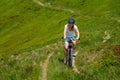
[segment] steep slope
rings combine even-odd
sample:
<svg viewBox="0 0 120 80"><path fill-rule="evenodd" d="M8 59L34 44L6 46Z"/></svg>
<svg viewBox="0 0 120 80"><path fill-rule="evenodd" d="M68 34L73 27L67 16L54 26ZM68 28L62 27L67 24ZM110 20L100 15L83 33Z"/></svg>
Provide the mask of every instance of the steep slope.
<svg viewBox="0 0 120 80"><path fill-rule="evenodd" d="M92 14L93 15L104 15L111 14L113 16L112 14L120 16L119 13L120 15L119 11L120 13L120 8L119 10L120 5L118 4L119 2L119 0L113 0L115 1L111 0L100 0L102 1L96 0L92 0L94 1L88 0L39 0L45 3L53 6L57 6L63 8L68 8L76 11L80 13L84 13L88 15Z"/></svg>
<svg viewBox="0 0 120 80"><path fill-rule="evenodd" d="M108 15L107 17L100 12L104 12L108 11L110 13L106 13L111 15L118 16L114 14L112 14L111 10L114 4L114 11L118 11L118 12L115 13L119 13L118 7L117 2L116 0L114 1L113 5L109 6L101 7L102 6L111 3L112 5L111 1L106 2L108 1L107 0L103 1L105 3L100 3L96 0L92 2L91 2L88 0L86 3L86 5L91 6L98 6L97 4L98 2L100 6L98 7L97 7L93 10L98 10L98 12L93 14L97 14L95 15L89 15L93 13L91 12L90 11L88 15L87 12L88 11L82 11L86 13L84 14L75 14L78 12L76 12L72 14L68 12L61 12L61 10L52 9L42 7L28 0L24 1L16 1L12 2L9 0L5 0L7 1L2 1L0 4L2 6L0 12L1 12L0 15L1 19L0 20L0 38L1 36L0 43L0 53L14 53L22 50L27 49L30 47L32 48L38 46L45 44L46 44L51 41L53 42L62 35L63 25L68 21L66 21L68 17L75 17L77 21L78 26L80 27L81 33L82 34L83 33L90 32L90 34L92 34L91 31L92 30L94 34L94 31L98 32L98 35L94 36L95 39L97 36L102 37L101 34L106 30L110 31L108 32L114 32L112 33L113 37L115 34L117 37L119 25L116 21L117 20L119 20L119 18L115 18ZM65 5L67 2L76 4L77 6L79 2L69 1L63 1L63 5L62 3L60 4L59 1L55 1L56 6L54 7L58 7L60 6L58 5L64 6L64 8L70 8L71 10L71 7ZM80 4L79 7L81 7L86 10L90 10L91 8L92 7L86 8L88 7L82 7ZM99 11L99 8L104 9L106 10ZM103 16L95 16L100 13ZM77 9L76 6L72 5L70 6L73 6ZM112 31L114 30L118 30L116 32ZM112 28L115 26L117 28ZM88 29L86 31L86 28L90 28ZM86 41L86 38L82 38L85 39ZM112 42L116 41L114 40L115 41L110 41ZM80 10L80 9L78 10L79 12ZM116 44L118 42L117 40ZM115 4L116 2L116 6Z"/></svg>
<svg viewBox="0 0 120 80"><path fill-rule="evenodd" d="M52 42L55 42L56 38L58 38L60 37L62 33L61 33L63 28L62 26L67 17L71 15L68 13L64 14L64 12L53 10L52 9L50 10L46 8L41 7L33 2L28 0L24 1L20 0L21 1L15 1L13 2L9 0L5 0L7 1L3 1L0 3L2 7L1 6L0 13L0 34L0 54L5 53L15 53L21 50L26 49L32 47L32 48L35 47L42 45L47 44L52 40Z"/></svg>
<svg viewBox="0 0 120 80"><path fill-rule="evenodd" d="M23 0L15 1L5 0L0 3L1 8L0 11L0 71L1 75L0 76L1 80L10 80L8 79L19 80L24 79L31 80L29 79L37 80L41 80L42 78L50 80L64 80L62 79L68 80L72 79L73 80L111 80L109 79L119 80L120 60L120 35L119 37L120 31L120 11L119 6L120 0L100 0L102 1L96 0L75 0L77 1L71 0L40 0L44 4L49 6L47 7L41 6L33 2L33 0ZM63 64L62 60L63 56L63 43L58 43L54 45L53 43L59 42L61 37L63 34L63 30L64 26L67 22L67 18L72 17L76 19L76 23L80 29L81 35L81 40L77 44L77 51L79 52L76 58L76 66L79 71L79 74L75 72L70 68ZM45 69L39 65L45 65ZM48 44L50 46L43 47ZM74 13L69 12L74 10ZM65 11L69 9L71 11ZM43 75L42 71L45 72ZM47 78L43 77L47 76ZM106 37L109 36L109 38ZM53 53L53 55L50 54Z"/></svg>

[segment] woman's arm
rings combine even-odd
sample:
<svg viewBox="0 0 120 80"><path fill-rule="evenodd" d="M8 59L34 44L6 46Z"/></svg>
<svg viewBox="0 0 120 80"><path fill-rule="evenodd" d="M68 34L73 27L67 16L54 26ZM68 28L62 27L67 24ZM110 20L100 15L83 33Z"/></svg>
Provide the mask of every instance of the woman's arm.
<svg viewBox="0 0 120 80"><path fill-rule="evenodd" d="M75 29L75 30L77 34L77 39L76 37L77 41L80 37L80 33L78 28Z"/></svg>
<svg viewBox="0 0 120 80"><path fill-rule="evenodd" d="M64 29L64 39L66 39L66 26Z"/></svg>

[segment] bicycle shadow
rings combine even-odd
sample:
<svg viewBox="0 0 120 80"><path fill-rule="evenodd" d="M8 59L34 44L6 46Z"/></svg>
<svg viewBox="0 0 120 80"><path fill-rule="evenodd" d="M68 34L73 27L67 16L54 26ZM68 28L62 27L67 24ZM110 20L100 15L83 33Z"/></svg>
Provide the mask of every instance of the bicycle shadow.
<svg viewBox="0 0 120 80"><path fill-rule="evenodd" d="M64 59L60 58L58 58L58 61L62 63L64 62Z"/></svg>

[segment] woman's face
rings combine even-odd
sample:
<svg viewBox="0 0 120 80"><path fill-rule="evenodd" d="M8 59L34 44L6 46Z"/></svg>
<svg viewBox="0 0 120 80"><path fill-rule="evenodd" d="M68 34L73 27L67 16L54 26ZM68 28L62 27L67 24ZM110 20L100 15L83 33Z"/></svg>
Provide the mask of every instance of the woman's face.
<svg viewBox="0 0 120 80"><path fill-rule="evenodd" d="M75 26L74 25L74 23L68 23L69 27Z"/></svg>

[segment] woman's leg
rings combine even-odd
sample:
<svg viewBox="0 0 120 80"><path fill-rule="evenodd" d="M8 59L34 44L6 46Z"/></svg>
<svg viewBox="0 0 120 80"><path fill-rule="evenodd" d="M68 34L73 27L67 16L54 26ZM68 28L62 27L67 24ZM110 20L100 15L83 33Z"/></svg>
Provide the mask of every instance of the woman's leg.
<svg viewBox="0 0 120 80"><path fill-rule="evenodd" d="M67 58L68 46L68 42L65 42L64 46L65 44L64 55L64 63L66 64L67 63L67 59L66 56Z"/></svg>
<svg viewBox="0 0 120 80"><path fill-rule="evenodd" d="M74 40L72 41L73 45L73 56L76 56L76 40Z"/></svg>
<svg viewBox="0 0 120 80"><path fill-rule="evenodd" d="M73 45L73 49L75 52L76 48L76 40L74 40L72 41Z"/></svg>
<svg viewBox="0 0 120 80"><path fill-rule="evenodd" d="M68 42L65 42L64 46L65 45L64 53L64 57L68 56L67 55L68 47Z"/></svg>

